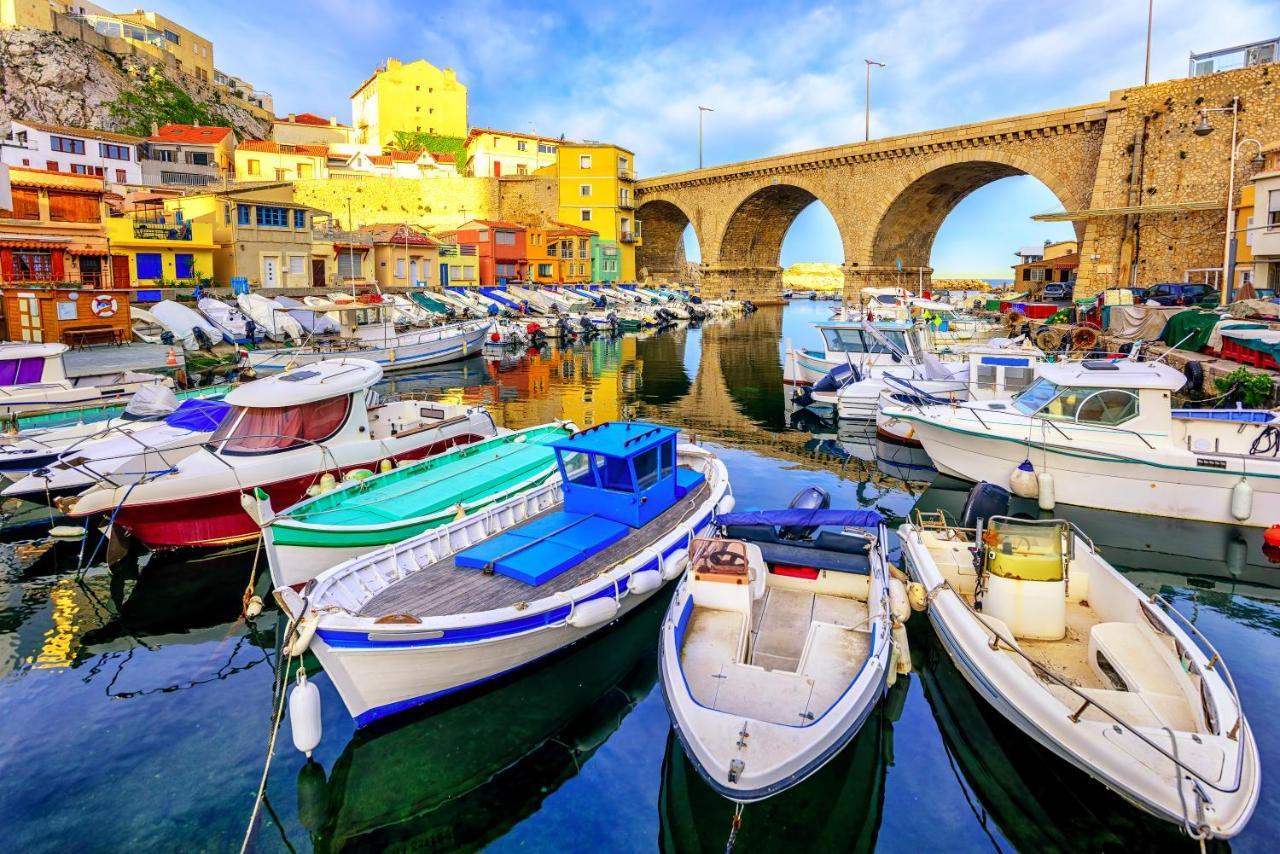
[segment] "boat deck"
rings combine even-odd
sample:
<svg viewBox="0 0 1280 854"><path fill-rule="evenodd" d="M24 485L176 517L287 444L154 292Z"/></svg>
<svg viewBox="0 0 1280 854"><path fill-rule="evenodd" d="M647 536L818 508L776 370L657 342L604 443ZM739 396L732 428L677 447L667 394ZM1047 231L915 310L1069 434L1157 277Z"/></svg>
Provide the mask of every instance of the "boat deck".
<svg viewBox="0 0 1280 854"><path fill-rule="evenodd" d="M375 618L393 615L409 614L420 617L429 617L485 611L529 601L572 589L654 543L676 526L692 518L710 493L710 487L705 482L643 528L634 530L622 539L536 587L499 574L486 575L482 570L456 566L452 556L416 571L377 594L364 605L358 616ZM558 505L527 521L532 521L563 509Z"/></svg>

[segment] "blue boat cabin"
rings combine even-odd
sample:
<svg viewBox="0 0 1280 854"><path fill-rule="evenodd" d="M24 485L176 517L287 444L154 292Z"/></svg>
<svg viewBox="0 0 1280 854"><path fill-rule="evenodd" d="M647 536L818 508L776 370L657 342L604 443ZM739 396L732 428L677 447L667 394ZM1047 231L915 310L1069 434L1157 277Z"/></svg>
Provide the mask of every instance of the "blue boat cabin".
<svg viewBox="0 0 1280 854"><path fill-rule="evenodd" d="M564 487L564 505L561 511L545 514L457 554L456 566L477 568L514 578L536 587L598 553L656 518L701 483L704 475L676 467L676 429L642 422L608 422L584 430L553 443Z"/></svg>

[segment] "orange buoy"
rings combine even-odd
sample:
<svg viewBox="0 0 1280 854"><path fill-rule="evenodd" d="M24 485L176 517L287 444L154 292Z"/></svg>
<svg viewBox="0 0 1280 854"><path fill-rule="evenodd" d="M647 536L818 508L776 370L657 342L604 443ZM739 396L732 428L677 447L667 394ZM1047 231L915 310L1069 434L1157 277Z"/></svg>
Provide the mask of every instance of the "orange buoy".
<svg viewBox="0 0 1280 854"><path fill-rule="evenodd" d="M172 367L176 367L178 363L176 353L174 348L170 346L167 356L166 365Z"/></svg>
<svg viewBox="0 0 1280 854"><path fill-rule="evenodd" d="M1265 531L1263 537L1266 544L1271 546L1280 547L1280 524L1273 524Z"/></svg>

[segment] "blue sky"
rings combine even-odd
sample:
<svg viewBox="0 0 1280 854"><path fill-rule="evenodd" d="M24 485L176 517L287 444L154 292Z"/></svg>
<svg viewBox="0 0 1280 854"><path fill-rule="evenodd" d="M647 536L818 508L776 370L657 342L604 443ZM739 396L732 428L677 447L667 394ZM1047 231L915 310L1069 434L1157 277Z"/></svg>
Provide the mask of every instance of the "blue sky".
<svg viewBox="0 0 1280 854"><path fill-rule="evenodd" d="M617 142L634 150L642 176L697 166L697 105L710 105L703 156L709 165L857 140L863 135L864 57L888 63L874 72L871 119L873 137L1105 100L1110 90L1142 83L1147 4L1139 0L1079 0L1069 3L937 0L825 3L666 0L610 4L572 0L542 4L473 0L441 6L390 0L222 0L218 3L152 0L146 5L213 39L218 67L273 93L278 113L309 111L350 120L348 95L388 55L454 67L470 89L471 124ZM1029 215L1061 207L1040 182L1023 176L994 183L965 199L944 225L934 246L933 265L940 274L1005 276L1016 247L1071 235L1069 226L1032 223ZM1280 32L1280 0L1156 0L1151 79L1185 76L1188 54L1273 36ZM843 260L831 217L816 204L798 218L784 246L782 262Z"/></svg>

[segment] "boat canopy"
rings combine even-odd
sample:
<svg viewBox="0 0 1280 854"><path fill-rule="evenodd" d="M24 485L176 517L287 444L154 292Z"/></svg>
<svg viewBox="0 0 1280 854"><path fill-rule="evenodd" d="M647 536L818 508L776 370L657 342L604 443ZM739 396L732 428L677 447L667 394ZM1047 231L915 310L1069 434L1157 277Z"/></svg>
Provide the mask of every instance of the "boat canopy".
<svg viewBox="0 0 1280 854"><path fill-rule="evenodd" d="M197 432L213 432L218 428L231 410L231 405L222 401L202 399L190 399L182 402L177 408L163 420L170 426Z"/></svg>
<svg viewBox="0 0 1280 854"><path fill-rule="evenodd" d="M1055 385L1068 387L1143 388L1176 391L1186 384L1186 378L1182 372L1164 363L1152 362L1136 362L1129 360L1086 359L1080 362L1067 362L1042 365L1039 369L1039 375Z"/></svg>
<svg viewBox="0 0 1280 854"><path fill-rule="evenodd" d="M360 392L377 382L382 376L381 366L369 360L354 358L324 360L247 383L234 389L226 398L226 402L235 406L255 408L275 408L299 405Z"/></svg>
<svg viewBox="0 0 1280 854"><path fill-rule="evenodd" d="M797 527L848 526L860 528L873 528L884 522L884 517L878 512L870 510L818 509L796 509L742 511L717 515L716 522L723 526L738 526L759 525L779 527Z"/></svg>

